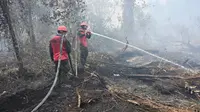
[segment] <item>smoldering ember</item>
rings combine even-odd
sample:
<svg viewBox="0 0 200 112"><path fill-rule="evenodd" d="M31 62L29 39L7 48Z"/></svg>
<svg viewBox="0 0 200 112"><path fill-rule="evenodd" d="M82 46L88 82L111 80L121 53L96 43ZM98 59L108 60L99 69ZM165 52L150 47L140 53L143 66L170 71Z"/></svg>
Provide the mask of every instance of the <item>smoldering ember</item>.
<svg viewBox="0 0 200 112"><path fill-rule="evenodd" d="M200 112L200 31L200 14L199 5L200 1L196 0L191 1L185 0L0 0L0 112Z"/></svg>

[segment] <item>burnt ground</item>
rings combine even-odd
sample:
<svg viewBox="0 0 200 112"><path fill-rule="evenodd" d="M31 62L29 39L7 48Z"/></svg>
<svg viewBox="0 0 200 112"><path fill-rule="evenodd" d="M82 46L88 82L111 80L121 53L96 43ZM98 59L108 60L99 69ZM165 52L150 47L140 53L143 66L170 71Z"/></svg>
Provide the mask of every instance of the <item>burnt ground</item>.
<svg viewBox="0 0 200 112"><path fill-rule="evenodd" d="M99 61L89 60L88 66L85 72L79 75L79 79L75 79L69 80L66 76L66 80L63 84L61 88L56 87L54 91L45 103L39 108L38 112L190 112L197 111L199 106L199 100L196 96L189 93L184 87L186 81L191 84L199 86L200 84L199 79L190 77L183 79L178 77L184 74L180 70L175 68L169 70L167 66L162 69L158 69L158 67L153 63L140 67L132 67L117 63L110 57L102 60L105 60L101 62ZM40 85L38 84L40 81L31 82L31 80L25 81L21 80L17 83L11 84L6 85L16 85L10 87L14 88L15 92L4 89L8 87L2 84L6 83L5 78L1 84L0 93L6 90L7 93L0 95L0 112L30 112L42 99L48 91L52 83L53 79L49 80L44 83ZM26 86L31 83L32 85L38 85L33 88ZM20 82L25 84L19 88L17 86ZM13 77L8 80L14 80ZM3 80L3 76L1 76L1 80ZM10 75L14 74L12 71Z"/></svg>

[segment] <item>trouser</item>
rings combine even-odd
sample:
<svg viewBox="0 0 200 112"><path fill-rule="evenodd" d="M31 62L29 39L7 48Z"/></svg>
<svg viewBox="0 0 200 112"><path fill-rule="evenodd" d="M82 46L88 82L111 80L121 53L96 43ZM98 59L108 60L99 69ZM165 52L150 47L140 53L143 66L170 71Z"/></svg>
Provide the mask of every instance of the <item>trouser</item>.
<svg viewBox="0 0 200 112"><path fill-rule="evenodd" d="M84 67L87 59L88 53L88 48L86 47L84 47L81 43L80 48L80 59L82 67Z"/></svg>
<svg viewBox="0 0 200 112"><path fill-rule="evenodd" d="M67 76L68 71L69 73L70 67L68 61L69 60L61 60L59 72L58 79L58 86L62 85L60 84L64 82ZM58 61L53 62L55 63L55 72L57 72L58 62Z"/></svg>

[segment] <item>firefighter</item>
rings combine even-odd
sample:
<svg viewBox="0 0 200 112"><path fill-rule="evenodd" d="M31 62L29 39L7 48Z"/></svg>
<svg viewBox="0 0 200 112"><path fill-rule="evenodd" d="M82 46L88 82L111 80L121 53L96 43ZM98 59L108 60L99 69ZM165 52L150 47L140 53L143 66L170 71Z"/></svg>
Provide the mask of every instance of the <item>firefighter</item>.
<svg viewBox="0 0 200 112"><path fill-rule="evenodd" d="M63 36L63 42L62 51L61 61L60 66L58 80L58 85L60 86L64 79L65 75L69 72L70 68L69 64L68 60L69 62L69 55L71 51L71 45L69 41L68 41L64 35L68 34L67 33L67 28L64 26L59 26L57 30L57 34L50 40L50 44L49 47L51 59L55 64L55 72L57 72L58 61L59 59L60 52L60 48L61 40L62 36Z"/></svg>
<svg viewBox="0 0 200 112"><path fill-rule="evenodd" d="M80 41L80 59L81 63L79 67L80 67L81 70L84 70L84 66L85 66L88 54L88 44L87 39L90 39L91 37L91 32L89 31L87 31L88 25L86 22L82 22L80 25L80 28L78 30L78 34L77 34Z"/></svg>

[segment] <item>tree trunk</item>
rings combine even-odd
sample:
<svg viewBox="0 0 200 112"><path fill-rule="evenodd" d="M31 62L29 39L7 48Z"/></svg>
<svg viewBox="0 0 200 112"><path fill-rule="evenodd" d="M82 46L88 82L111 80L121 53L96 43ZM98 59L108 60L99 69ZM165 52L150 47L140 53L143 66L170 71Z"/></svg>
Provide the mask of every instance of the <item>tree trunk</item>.
<svg viewBox="0 0 200 112"><path fill-rule="evenodd" d="M32 46L33 51L36 47L36 41L34 31L32 19L32 6L31 8L32 4L32 0L28 0L28 14L29 24L28 22L29 26L28 24L29 28L29 31L30 35L29 33L30 38L30 42Z"/></svg>
<svg viewBox="0 0 200 112"><path fill-rule="evenodd" d="M122 1L124 2L123 17L123 22L124 36L129 38L133 38L134 34L134 12L133 14L134 4L135 0L126 0Z"/></svg>
<svg viewBox="0 0 200 112"><path fill-rule="evenodd" d="M25 29L30 39L29 41L31 45L33 50L36 48L36 40L34 30L32 18L32 9L33 1L31 0L26 0L24 4L21 0L17 1L19 2L21 9L22 13L24 13L22 17L21 15L21 17L23 21L23 23L25 27ZM26 14L27 12L27 16L24 16L24 14Z"/></svg>
<svg viewBox="0 0 200 112"><path fill-rule="evenodd" d="M9 29L10 34L12 41L13 46L17 60L18 60L19 72L22 72L24 70L23 67L22 57L20 56L18 43L16 38L15 33L13 29L10 15L9 11L8 2L7 0L0 0L0 5L2 9L3 13L4 16L7 22Z"/></svg>

